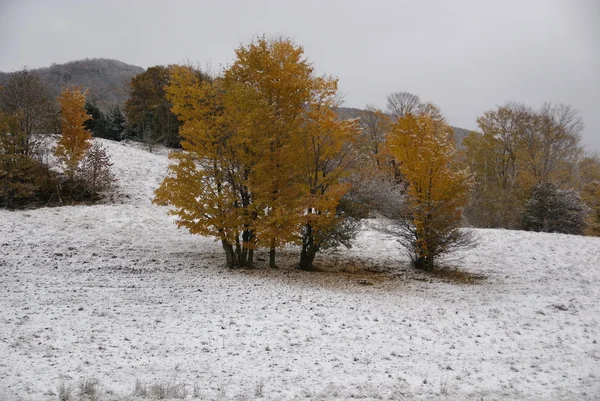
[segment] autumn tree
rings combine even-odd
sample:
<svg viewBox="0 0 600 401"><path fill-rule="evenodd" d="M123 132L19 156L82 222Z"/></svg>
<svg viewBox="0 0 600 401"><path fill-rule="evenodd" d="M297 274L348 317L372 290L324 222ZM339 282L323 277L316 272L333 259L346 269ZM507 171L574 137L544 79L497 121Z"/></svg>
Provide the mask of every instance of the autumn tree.
<svg viewBox="0 0 600 401"><path fill-rule="evenodd" d="M538 112L530 112L530 123L523 126L521 151L525 177L524 178L534 185L545 182L551 182L558 186L569 183L578 162L584 153L580 145L583 122L577 111L568 105L553 105L546 102Z"/></svg>
<svg viewBox="0 0 600 401"><path fill-rule="evenodd" d="M302 237L300 261L298 268L311 271L316 254L319 250L329 247L341 245L350 246L350 241L357 232L353 217L340 207L340 203L350 188L350 184L342 179L348 176L359 155L355 147L360 130L355 121L350 120L342 121L338 120L333 109L334 101L333 96L337 89L337 81L323 81L324 87L319 98L314 99L308 111L301 135L299 135L302 160L300 165L302 174L302 187L304 191Z"/></svg>
<svg viewBox="0 0 600 401"><path fill-rule="evenodd" d="M585 235L600 236L600 156L596 154L590 154L584 156L579 162L578 167L576 171L577 175L577 185L574 189L580 193L582 201L585 203L589 210L587 217Z"/></svg>
<svg viewBox="0 0 600 401"><path fill-rule="evenodd" d="M255 240L259 246L270 249L270 267L275 267L275 249L294 240L299 222L298 198L300 194L298 186L298 151L292 145L292 139L299 134L304 110L311 94L311 89L320 90L311 81L312 68L303 55L303 50L285 38L273 39L260 38L236 50L236 60L225 73L224 80L229 92L238 95L230 109L245 128L239 131L240 136L247 139L246 163L252 166L249 184L252 188L255 213Z"/></svg>
<svg viewBox="0 0 600 401"><path fill-rule="evenodd" d="M54 152L57 158L63 165L69 181L73 181L81 160L82 161L91 145L90 141L92 137L89 131L85 129L84 124L90 117L85 110L85 99L86 91L77 88L63 90L58 99L60 106L61 134Z"/></svg>
<svg viewBox="0 0 600 401"><path fill-rule="evenodd" d="M101 191L109 190L113 185L116 179L110 168L112 165L110 158L105 148L98 143L94 143L88 150L81 162L77 173L78 179L93 202Z"/></svg>
<svg viewBox="0 0 600 401"><path fill-rule="evenodd" d="M461 229L462 208L467 204L470 181L470 174L467 170L456 168L454 161L455 151L451 128L443 121L433 119L430 115L423 113L415 115L408 113L393 125L388 138L390 152L398 164L403 178L401 185L405 186L404 204L399 219L395 220L399 228L396 232L404 246L408 249L414 264L419 269L429 270L434 269L436 258L468 243L468 234Z"/></svg>
<svg viewBox="0 0 600 401"><path fill-rule="evenodd" d="M586 203L590 210L587 219L587 225L585 233L587 235L596 236L600 236L600 181L596 181L588 186L583 194L583 199Z"/></svg>
<svg viewBox="0 0 600 401"><path fill-rule="evenodd" d="M222 79L211 82L202 81L185 67L173 66L171 72L172 78L167 90L169 99L173 104L173 111L183 123L180 133L184 152L174 152L169 156L173 161L169 168L169 173L156 192L155 203L168 204L175 207L169 212L178 217L177 224L195 234L211 236L220 240L226 255L227 265L231 267L248 264L252 257L251 244L252 226L250 206L251 196L247 186L248 169L238 157L239 153L244 151L244 144L237 140L235 122L226 111L224 98L227 94L222 85Z"/></svg>

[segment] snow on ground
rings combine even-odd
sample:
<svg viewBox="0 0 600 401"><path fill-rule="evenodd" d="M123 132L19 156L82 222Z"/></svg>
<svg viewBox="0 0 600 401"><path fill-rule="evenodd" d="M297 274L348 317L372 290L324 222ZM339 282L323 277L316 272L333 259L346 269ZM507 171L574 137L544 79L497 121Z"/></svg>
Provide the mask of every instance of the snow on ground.
<svg viewBox="0 0 600 401"><path fill-rule="evenodd" d="M98 378L108 398L133 394L135 382L183 384L200 399L259 399L270 400L315 399L594 400L600 395L600 238L495 230L476 230L480 246L464 253L460 266L464 271L487 276L484 281L471 285L446 282L414 273L394 240L365 226L354 249L332 252L318 259L324 271L309 274L292 269L297 256L293 249L281 252L280 270L268 270L262 261L256 270L225 269L219 244L177 229L165 207L151 205L152 192L166 172L167 157L109 141L101 141L110 150L123 195L119 204L54 208L12 212L0 210L0 400L56 400L60 384L76 386L83 378ZM356 265L384 270L387 274L356 272Z"/></svg>

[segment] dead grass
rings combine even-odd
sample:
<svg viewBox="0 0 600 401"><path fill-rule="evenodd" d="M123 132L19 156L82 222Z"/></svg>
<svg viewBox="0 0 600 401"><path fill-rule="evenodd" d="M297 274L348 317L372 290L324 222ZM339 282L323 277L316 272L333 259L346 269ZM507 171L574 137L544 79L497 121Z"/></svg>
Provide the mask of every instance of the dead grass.
<svg viewBox="0 0 600 401"><path fill-rule="evenodd" d="M185 383L181 383L174 380L168 381L161 381L148 385L140 380L138 378L135 383L134 395L144 398L148 398L161 400L168 399L186 399L189 393Z"/></svg>
<svg viewBox="0 0 600 401"><path fill-rule="evenodd" d="M79 383L77 387L75 387L70 383L61 382L58 388L58 401L101 401L102 397L102 390L99 381L94 378L83 378Z"/></svg>
<svg viewBox="0 0 600 401"><path fill-rule="evenodd" d="M431 272L424 273L441 280L447 282L458 284L469 284L471 285L480 283L486 279L485 275L467 272L454 267L441 267L437 268Z"/></svg>

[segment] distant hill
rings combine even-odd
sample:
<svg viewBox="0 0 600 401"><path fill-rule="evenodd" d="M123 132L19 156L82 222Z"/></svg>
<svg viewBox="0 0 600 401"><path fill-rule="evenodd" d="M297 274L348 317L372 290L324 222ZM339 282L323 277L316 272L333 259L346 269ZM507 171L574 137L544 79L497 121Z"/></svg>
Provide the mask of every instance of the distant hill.
<svg viewBox="0 0 600 401"><path fill-rule="evenodd" d="M133 77L145 70L141 67L132 65L116 60L101 59L87 59L69 62L64 64L54 64L49 67L30 70L39 75L48 88L52 96L57 97L64 87L80 86L89 89L88 99L94 101L101 108L107 111L116 105L123 106L129 95L128 84ZM0 83L8 77L10 73L0 73Z"/></svg>
<svg viewBox="0 0 600 401"><path fill-rule="evenodd" d="M338 114L343 118L355 118L360 117L360 115L364 110L356 108L340 107L338 109ZM458 146L460 146L463 140L471 131L467 129L451 126L454 132L455 139Z"/></svg>

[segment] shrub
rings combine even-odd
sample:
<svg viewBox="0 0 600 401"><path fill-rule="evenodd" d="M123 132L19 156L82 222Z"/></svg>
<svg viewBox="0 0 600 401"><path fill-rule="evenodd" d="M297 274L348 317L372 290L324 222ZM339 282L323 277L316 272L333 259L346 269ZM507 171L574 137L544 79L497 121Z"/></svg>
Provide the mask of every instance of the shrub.
<svg viewBox="0 0 600 401"><path fill-rule="evenodd" d="M526 205L526 209L523 218L523 228L529 231L546 232L551 232L582 235L586 226L586 218L589 210L581 200L578 193L572 190L560 190L553 183L543 182L534 186L531 196Z"/></svg>
<svg viewBox="0 0 600 401"><path fill-rule="evenodd" d="M83 187L93 200L96 195L100 192L110 189L116 179L110 170L112 165L104 147L95 142L92 147L87 152L78 170L78 179Z"/></svg>

